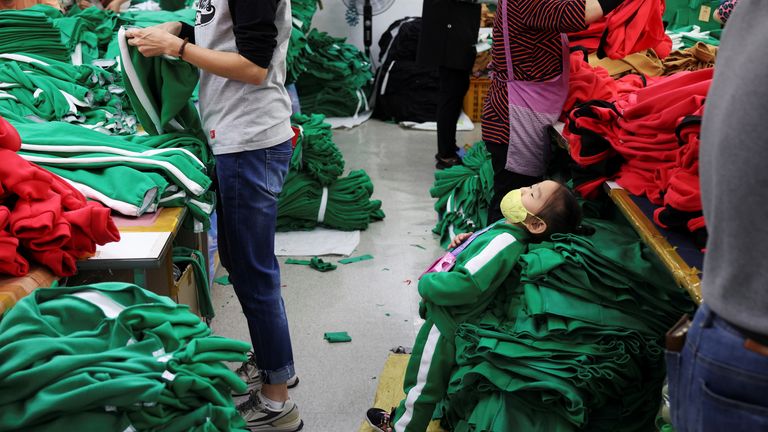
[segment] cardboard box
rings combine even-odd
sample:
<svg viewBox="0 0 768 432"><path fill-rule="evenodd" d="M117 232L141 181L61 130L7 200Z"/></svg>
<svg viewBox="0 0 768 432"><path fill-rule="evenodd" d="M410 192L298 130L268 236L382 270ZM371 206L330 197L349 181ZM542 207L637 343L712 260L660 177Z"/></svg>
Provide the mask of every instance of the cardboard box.
<svg viewBox="0 0 768 432"><path fill-rule="evenodd" d="M198 294L194 270L191 265L187 265L184 269L181 276L178 281L175 281L171 291L170 297L179 304L184 304L189 306L191 311L199 316L200 316Z"/></svg>
<svg viewBox="0 0 768 432"><path fill-rule="evenodd" d="M721 24L714 19L714 14L719 6L719 1L683 0L667 0L666 5L666 9L663 17L663 21L668 22L668 30L673 30L683 27L694 25L700 27L701 31L718 30L722 28ZM697 6L690 6L693 4Z"/></svg>

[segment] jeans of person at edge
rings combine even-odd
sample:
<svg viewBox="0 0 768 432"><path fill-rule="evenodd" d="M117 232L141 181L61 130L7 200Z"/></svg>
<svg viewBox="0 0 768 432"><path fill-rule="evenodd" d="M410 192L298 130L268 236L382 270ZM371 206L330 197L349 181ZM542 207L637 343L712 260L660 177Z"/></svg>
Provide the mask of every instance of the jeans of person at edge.
<svg viewBox="0 0 768 432"><path fill-rule="evenodd" d="M456 144L456 136L457 122L460 116L463 106L463 101L470 84L470 78L471 70L462 70L441 66L439 69L439 81L440 85L438 98L437 117L438 156L443 159L455 158L457 149Z"/></svg>
<svg viewBox="0 0 768 432"><path fill-rule="evenodd" d="M246 317L257 363L266 384L282 384L295 374L292 348L285 308L281 294L280 269L274 251L278 196L282 189L292 152L290 140L269 148L215 156L218 186L217 195L218 242L222 265L228 270L233 286Z"/></svg>
<svg viewBox="0 0 768 432"><path fill-rule="evenodd" d="M706 304L702 304L696 314L682 352L666 352L672 420L676 432L715 432L768 431L768 356L768 352L751 349L744 344L748 339L741 332L714 313Z"/></svg>

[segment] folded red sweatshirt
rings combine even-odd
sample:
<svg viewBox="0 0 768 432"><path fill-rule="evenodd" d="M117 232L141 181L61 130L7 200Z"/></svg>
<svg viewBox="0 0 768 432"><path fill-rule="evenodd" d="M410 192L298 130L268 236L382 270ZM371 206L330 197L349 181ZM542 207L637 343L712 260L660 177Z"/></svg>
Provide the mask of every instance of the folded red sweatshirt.
<svg viewBox="0 0 768 432"><path fill-rule="evenodd" d="M119 231L111 217L110 210L99 203L91 201L86 203L81 209L67 211L62 214L72 227L78 229L78 235L81 234L95 244L102 245L111 242L119 241L120 237ZM73 231L73 238L75 236Z"/></svg>
<svg viewBox="0 0 768 432"><path fill-rule="evenodd" d="M10 210L4 205L0 205L0 231L6 230L7 227L10 221Z"/></svg>
<svg viewBox="0 0 768 432"><path fill-rule="evenodd" d="M0 274L3 274L15 276L25 276L29 271L29 264L27 260L18 253L19 240L4 230L0 230Z"/></svg>
<svg viewBox="0 0 768 432"><path fill-rule="evenodd" d="M618 95L615 101L590 101L577 105L569 114L564 134L568 140L572 159L581 167L579 191L586 194L595 192L596 182L591 182L588 176L591 169L595 179L614 177L619 184L634 195L646 196L657 205L664 205L663 196L673 175L685 166L692 166L698 159L698 148L679 145L676 129L682 119L701 110L712 79L712 69L688 73L682 73L652 81L649 86L630 93ZM686 200L695 201L697 197L684 187L690 180L691 176L680 174L681 185L672 184L672 194L680 204ZM616 174L605 170L610 159L618 157L624 159ZM682 131L681 133L694 136L698 133Z"/></svg>
<svg viewBox="0 0 768 432"><path fill-rule="evenodd" d="M0 115L0 148L8 149L14 152L18 151L21 146L21 140L19 135L15 128L3 118Z"/></svg>
<svg viewBox="0 0 768 432"><path fill-rule="evenodd" d="M28 252L33 260L44 265L50 269L57 275L63 277L74 276L77 272L77 259L70 253L60 249L53 249L55 250L37 251L28 251Z"/></svg>
<svg viewBox="0 0 768 432"><path fill-rule="evenodd" d="M35 166L22 158L16 152L4 148L0 148L0 182L4 190L17 195L21 198L27 200L34 200L45 199L49 192L53 183L52 174Z"/></svg>
<svg viewBox="0 0 768 432"><path fill-rule="evenodd" d="M51 190L61 197L62 207L65 210L74 210L83 208L86 204L88 202L86 198L79 190L75 189L72 185L56 174L51 174ZM42 167L32 164L33 167L41 171L48 173L50 173Z"/></svg>
<svg viewBox="0 0 768 432"><path fill-rule="evenodd" d="M50 191L47 200L29 201L21 199L17 201L11 214L11 233L19 239L25 248L38 251L62 248L71 239L71 228L69 223L62 215L61 197Z"/></svg>

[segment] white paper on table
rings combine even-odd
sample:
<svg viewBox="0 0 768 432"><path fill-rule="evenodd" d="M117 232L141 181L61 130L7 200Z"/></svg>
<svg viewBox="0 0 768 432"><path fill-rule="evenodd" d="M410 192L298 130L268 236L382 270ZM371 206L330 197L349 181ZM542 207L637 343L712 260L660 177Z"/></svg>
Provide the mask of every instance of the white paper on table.
<svg viewBox="0 0 768 432"><path fill-rule="evenodd" d="M420 123L405 121L399 123L400 126L404 128L416 130L431 131L437 131L437 122L426 122ZM466 113L462 111L460 116L457 122L457 131L470 131L474 130L474 124Z"/></svg>
<svg viewBox="0 0 768 432"><path fill-rule="evenodd" d="M94 257L89 258L89 260L152 259L159 259L165 244L170 240L171 232L120 232L121 240L118 242L109 243L103 246L98 246Z"/></svg>
<svg viewBox="0 0 768 432"><path fill-rule="evenodd" d="M332 230L318 227L311 231L300 231L282 232L276 233L275 240L275 254L278 256L307 256L340 255L348 256L352 254L357 247L360 241L360 231L344 231Z"/></svg>

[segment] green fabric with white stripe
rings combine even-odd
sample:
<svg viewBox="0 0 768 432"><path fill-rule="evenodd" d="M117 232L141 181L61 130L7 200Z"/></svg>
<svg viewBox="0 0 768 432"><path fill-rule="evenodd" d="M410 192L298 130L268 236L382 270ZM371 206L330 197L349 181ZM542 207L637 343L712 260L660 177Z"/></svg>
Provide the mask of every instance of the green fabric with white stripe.
<svg viewBox="0 0 768 432"><path fill-rule="evenodd" d="M53 167L72 172L62 175L67 179L83 184L119 201L136 204L139 197L146 196L146 187L151 179L159 188L160 198L156 205L167 206L181 202L188 207L197 220L207 229L210 223L209 217L214 209L214 194L210 191L211 181L208 175L212 168L213 159L207 144L192 136L179 133L154 136L111 136L66 123L56 122L27 124L13 122L22 139L21 156L44 167ZM174 185L179 189L171 190L155 177L146 180L137 189L127 190L139 185L121 184L119 178L104 179L103 176L119 175L117 171L109 169L118 166L134 169L147 175L162 175L166 183ZM182 191L186 192L175 202L162 201L166 194L175 194ZM91 173L82 176L77 175L85 169ZM134 177L141 175L135 172Z"/></svg>
<svg viewBox="0 0 768 432"><path fill-rule="evenodd" d="M136 118L132 114L124 110L128 105L128 100L123 89L114 84L115 77L110 68L106 69L85 65L75 66L67 63L54 61L37 55L1 54L0 62L0 115L16 122L64 121L115 134L135 133Z"/></svg>
<svg viewBox="0 0 768 432"><path fill-rule="evenodd" d="M527 234L523 229L502 221L475 239L456 257L456 263L450 271L424 274L419 282L418 291L422 298L421 310L427 312L422 316L427 320L419 331L406 372L404 386L406 397L396 410L393 422L395 432L423 432L432 418L436 405L445 395L452 371L455 367L455 337L457 325L476 318L483 314L497 296L504 283L513 272L519 256L525 251Z"/></svg>
<svg viewBox="0 0 768 432"><path fill-rule="evenodd" d="M74 430L124 430L130 426L137 430L187 431L243 431L245 425L237 412L230 395L232 390L245 391L245 383L222 362L240 362L247 359L248 344L211 335L211 330L184 306L133 285L118 283L104 283L77 287L39 289L23 299L3 316L0 327L0 429L11 431L37 431L60 430L61 426Z"/></svg>
<svg viewBox="0 0 768 432"><path fill-rule="evenodd" d="M122 69L123 85L127 92L133 108L144 130L151 135L158 135L166 132L184 131L204 139L200 117L190 98L198 82L198 69L190 63L177 58L155 57L144 57L136 47L129 46L124 35L125 30L121 29L117 36L120 49Z"/></svg>

